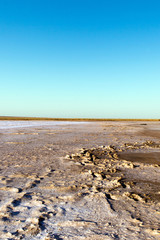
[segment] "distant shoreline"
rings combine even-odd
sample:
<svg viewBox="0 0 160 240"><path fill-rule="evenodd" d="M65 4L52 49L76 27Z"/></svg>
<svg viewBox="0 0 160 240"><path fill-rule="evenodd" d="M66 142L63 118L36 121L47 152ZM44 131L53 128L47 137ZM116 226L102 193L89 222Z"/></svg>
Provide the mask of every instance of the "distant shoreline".
<svg viewBox="0 0 160 240"><path fill-rule="evenodd" d="M6 116L0 116L0 120L14 120L19 121L17 120L30 121L28 120L37 121L84 121L82 122L87 121L88 123L88 121L92 122L103 121L160 121L160 119L129 119L113 118L53 118L37 117L22 117Z"/></svg>

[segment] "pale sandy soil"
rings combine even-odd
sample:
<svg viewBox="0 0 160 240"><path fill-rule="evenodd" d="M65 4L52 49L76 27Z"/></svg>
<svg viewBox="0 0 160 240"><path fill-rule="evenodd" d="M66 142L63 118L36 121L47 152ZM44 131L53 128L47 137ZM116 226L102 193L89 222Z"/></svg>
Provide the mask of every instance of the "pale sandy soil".
<svg viewBox="0 0 160 240"><path fill-rule="evenodd" d="M71 239L75 240L88 239L95 240L128 239L139 240L160 239L160 122L91 122L83 124L54 126L37 126L25 128L1 129L0 132L0 239L42 239L46 240L53 239Z"/></svg>

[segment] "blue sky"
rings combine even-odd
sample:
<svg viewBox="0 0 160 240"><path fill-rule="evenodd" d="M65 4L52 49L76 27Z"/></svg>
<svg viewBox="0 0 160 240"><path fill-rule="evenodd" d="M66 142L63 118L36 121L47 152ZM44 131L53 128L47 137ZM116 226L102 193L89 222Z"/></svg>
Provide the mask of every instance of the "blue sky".
<svg viewBox="0 0 160 240"><path fill-rule="evenodd" d="M136 0L132 1L124 0L45 0L0 0L0 115L15 116L58 117L80 117L103 118L160 118L159 106L160 100L160 1L150 0Z"/></svg>

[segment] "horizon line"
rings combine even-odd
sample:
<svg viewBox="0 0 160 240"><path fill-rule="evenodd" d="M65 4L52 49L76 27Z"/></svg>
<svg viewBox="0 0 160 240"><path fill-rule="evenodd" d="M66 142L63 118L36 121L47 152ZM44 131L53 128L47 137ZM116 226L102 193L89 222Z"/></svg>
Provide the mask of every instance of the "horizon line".
<svg viewBox="0 0 160 240"><path fill-rule="evenodd" d="M22 120L26 121L29 120L35 121L33 120L50 121L160 121L160 119L151 119L145 118L147 119L143 118L145 119L137 118L57 118L41 117L26 117L18 116L20 117L14 116L0 116L0 120Z"/></svg>

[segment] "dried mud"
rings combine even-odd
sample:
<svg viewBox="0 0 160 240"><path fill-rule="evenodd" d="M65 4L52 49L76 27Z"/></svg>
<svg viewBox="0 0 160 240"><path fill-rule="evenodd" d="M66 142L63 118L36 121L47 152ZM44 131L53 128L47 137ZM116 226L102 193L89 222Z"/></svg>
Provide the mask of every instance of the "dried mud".
<svg viewBox="0 0 160 240"><path fill-rule="evenodd" d="M144 134L154 128L160 127L158 122L145 123L133 122L100 122L74 125L65 125L58 127L45 126L45 127L1 130L0 139L0 160L1 164L0 169L0 239L43 239L47 240L54 239L91 239L95 240L106 239L160 239L160 142L158 137L149 136Z"/></svg>

